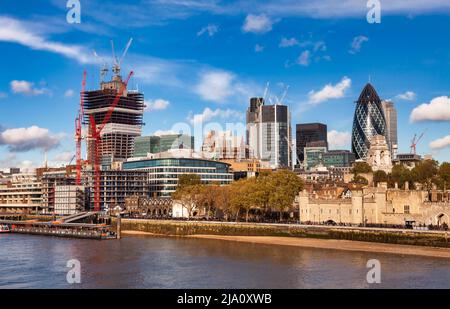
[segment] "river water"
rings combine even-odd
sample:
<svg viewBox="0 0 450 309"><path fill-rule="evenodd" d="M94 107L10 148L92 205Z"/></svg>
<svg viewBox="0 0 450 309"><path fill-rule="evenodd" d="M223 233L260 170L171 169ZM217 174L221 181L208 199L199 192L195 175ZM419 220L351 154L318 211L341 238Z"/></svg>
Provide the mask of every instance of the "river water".
<svg viewBox="0 0 450 309"><path fill-rule="evenodd" d="M13 234L0 234L0 288L450 288L450 260L437 258L354 252L241 243L215 240L161 237L127 237L120 240L99 241ZM369 270L366 266L368 259L378 259L381 264L381 284L367 284L366 275ZM67 260L78 259L81 267L81 284L68 284L66 277L68 271Z"/></svg>

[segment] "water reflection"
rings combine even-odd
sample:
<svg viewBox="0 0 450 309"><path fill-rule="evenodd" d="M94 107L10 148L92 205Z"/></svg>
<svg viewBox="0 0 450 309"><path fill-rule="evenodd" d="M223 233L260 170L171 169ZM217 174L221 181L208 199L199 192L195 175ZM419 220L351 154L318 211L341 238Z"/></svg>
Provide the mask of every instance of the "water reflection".
<svg viewBox="0 0 450 309"><path fill-rule="evenodd" d="M97 288L307 288L401 288L450 288L450 260L372 253L364 253L317 249L242 243L200 239L151 237L129 237L116 241L105 241L83 240L9 234L0 236L0 288ZM366 283L367 261L374 258L380 260L382 267L382 284L373 286ZM66 282L67 260L77 258L81 262L82 274L82 285L70 285Z"/></svg>

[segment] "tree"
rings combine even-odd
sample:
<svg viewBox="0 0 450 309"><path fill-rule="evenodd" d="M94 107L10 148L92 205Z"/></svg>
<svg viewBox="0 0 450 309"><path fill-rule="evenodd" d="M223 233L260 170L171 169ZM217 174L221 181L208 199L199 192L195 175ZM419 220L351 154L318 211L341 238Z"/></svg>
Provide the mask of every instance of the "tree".
<svg viewBox="0 0 450 309"><path fill-rule="evenodd" d="M395 165L392 169L391 173L388 176L389 183L390 187L393 187L396 182L400 186L398 187L403 187L406 181L407 181L412 184L413 184L414 178L411 171L407 168L404 166L400 164L401 165Z"/></svg>
<svg viewBox="0 0 450 309"><path fill-rule="evenodd" d="M352 180L351 183L355 184L364 185L368 185L368 180L364 177L360 175L355 175Z"/></svg>
<svg viewBox="0 0 450 309"><path fill-rule="evenodd" d="M355 162L352 169L352 173L356 175L358 174L371 173L372 173L372 169L370 165L368 163L364 162Z"/></svg>
<svg viewBox="0 0 450 309"><path fill-rule="evenodd" d="M296 195L301 191L303 187L303 183L301 179L294 173L290 171L286 170L280 170L275 172L268 176L267 181L267 189L270 193L268 201L270 207L278 211L279 213L279 220L282 221L282 217L283 211L290 208L294 201Z"/></svg>
<svg viewBox="0 0 450 309"><path fill-rule="evenodd" d="M424 185L429 190L433 189L432 188L432 184L437 182L438 166L438 162L434 160L424 160L420 162L413 168L412 173L412 179Z"/></svg>
<svg viewBox="0 0 450 309"><path fill-rule="evenodd" d="M188 219L192 218L193 210L197 207L198 197L201 191L201 185L196 184L198 185L191 185L179 186L176 191L172 194L172 198L180 203L188 212Z"/></svg>
<svg viewBox="0 0 450 309"><path fill-rule="evenodd" d="M388 176L385 171L380 170L373 172L373 181L375 184L376 185L381 182L387 182L388 180Z"/></svg>
<svg viewBox="0 0 450 309"><path fill-rule="evenodd" d="M448 185L450 185L450 163L447 162L443 162L439 168L438 173L439 177L443 184L443 189L447 191Z"/></svg>
<svg viewBox="0 0 450 309"><path fill-rule="evenodd" d="M201 179L199 175L197 174L183 174L178 177L178 188L194 185L201 184Z"/></svg>

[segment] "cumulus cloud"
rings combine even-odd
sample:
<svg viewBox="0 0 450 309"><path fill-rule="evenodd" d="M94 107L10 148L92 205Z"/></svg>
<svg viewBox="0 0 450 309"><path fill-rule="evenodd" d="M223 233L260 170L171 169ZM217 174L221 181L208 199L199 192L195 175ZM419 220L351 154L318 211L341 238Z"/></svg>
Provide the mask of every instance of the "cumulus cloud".
<svg viewBox="0 0 450 309"><path fill-rule="evenodd" d="M48 92L48 90L44 88L36 88L34 87L34 83L23 80L14 80L10 82L10 87L12 92L17 94L34 95L40 95Z"/></svg>
<svg viewBox="0 0 450 309"><path fill-rule="evenodd" d="M159 110L163 110L167 108L170 104L170 102L166 100L162 99L158 99L154 100L146 100L145 103L146 106L145 111Z"/></svg>
<svg viewBox="0 0 450 309"><path fill-rule="evenodd" d="M219 29L217 25L212 24L208 24L208 25L204 27L199 31L197 32L197 36L201 36L206 33L211 37L215 35L218 31Z"/></svg>
<svg viewBox="0 0 450 309"><path fill-rule="evenodd" d="M228 109L224 110L225 109L219 109L213 110L207 107L208 108L205 108L201 114L194 114L190 113L187 118L187 119L192 125L201 124L209 121L216 118L224 119L235 118L242 118L243 116L244 115L240 112L235 110Z"/></svg>
<svg viewBox="0 0 450 309"><path fill-rule="evenodd" d="M410 122L433 121L446 121L450 120L450 98L446 96L440 96L432 99L430 103L424 103L420 105L413 109L410 115Z"/></svg>
<svg viewBox="0 0 450 309"><path fill-rule="evenodd" d="M349 53L354 54L358 53L361 49L363 43L368 41L369 39L366 37L361 35L353 38L353 40L351 43L351 48L349 51Z"/></svg>
<svg viewBox="0 0 450 309"><path fill-rule="evenodd" d="M430 141L429 147L434 150L437 150L445 148L450 146L450 135L448 135L446 136L438 139L431 142Z"/></svg>
<svg viewBox="0 0 450 309"><path fill-rule="evenodd" d="M348 132L341 132L334 130L328 132L327 137L330 150L331 149L337 149L348 148L350 144L351 140L351 134Z"/></svg>
<svg viewBox="0 0 450 309"><path fill-rule="evenodd" d="M306 50L302 52L298 58L297 57L296 63L303 66L308 66L310 63L310 58L311 54L309 50Z"/></svg>
<svg viewBox="0 0 450 309"><path fill-rule="evenodd" d="M0 133L0 145L8 146L9 150L15 152L24 152L36 149L48 150L57 147L65 134L53 134L47 129L36 126L32 126L27 128L19 128L7 129Z"/></svg>
<svg viewBox="0 0 450 309"><path fill-rule="evenodd" d="M416 94L412 91L406 91L405 93L397 95L396 98L402 100L406 100L411 101L415 99L416 98Z"/></svg>
<svg viewBox="0 0 450 309"><path fill-rule="evenodd" d="M326 101L330 99L336 99L344 97L346 90L350 88L351 84L351 79L345 76L344 76L340 82L334 85L330 84L325 85L321 90L317 91L310 91L308 95L309 97L309 103L314 104L318 104L322 102Z"/></svg>
<svg viewBox="0 0 450 309"><path fill-rule="evenodd" d="M272 26L274 22L268 17L264 14L258 15L249 14L248 16L247 14L243 27L242 25L242 30L245 32L260 33L264 33L268 32L272 30Z"/></svg>

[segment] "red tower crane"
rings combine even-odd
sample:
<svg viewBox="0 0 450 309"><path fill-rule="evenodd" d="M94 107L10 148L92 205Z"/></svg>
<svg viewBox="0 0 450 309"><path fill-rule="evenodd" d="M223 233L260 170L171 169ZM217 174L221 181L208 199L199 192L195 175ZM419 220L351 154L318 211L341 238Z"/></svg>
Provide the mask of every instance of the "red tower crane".
<svg viewBox="0 0 450 309"><path fill-rule="evenodd" d="M419 137L417 139L417 135L416 133L411 141L411 143L410 147L411 151L409 151L413 154L416 154L416 147L417 145L424 135L426 131L425 129L425 131L421 133Z"/></svg>
<svg viewBox="0 0 450 309"><path fill-rule="evenodd" d="M123 93L126 89L129 81L133 73L131 70L127 78L122 84L113 102L109 108L101 124L97 126L94 119L93 115L89 115L90 131L90 138L94 141L93 144L94 160L93 164L94 168L94 211L100 211L100 158L99 149L101 145L101 133L105 126L109 121L115 108L117 105Z"/></svg>
<svg viewBox="0 0 450 309"><path fill-rule="evenodd" d="M75 120L75 130L76 152L76 185L81 185L81 171L82 167L81 148L82 133L82 129L81 125L84 112L84 96L86 81L86 76L87 74L85 70L83 73L82 85L82 89L80 95L80 105L77 116Z"/></svg>

